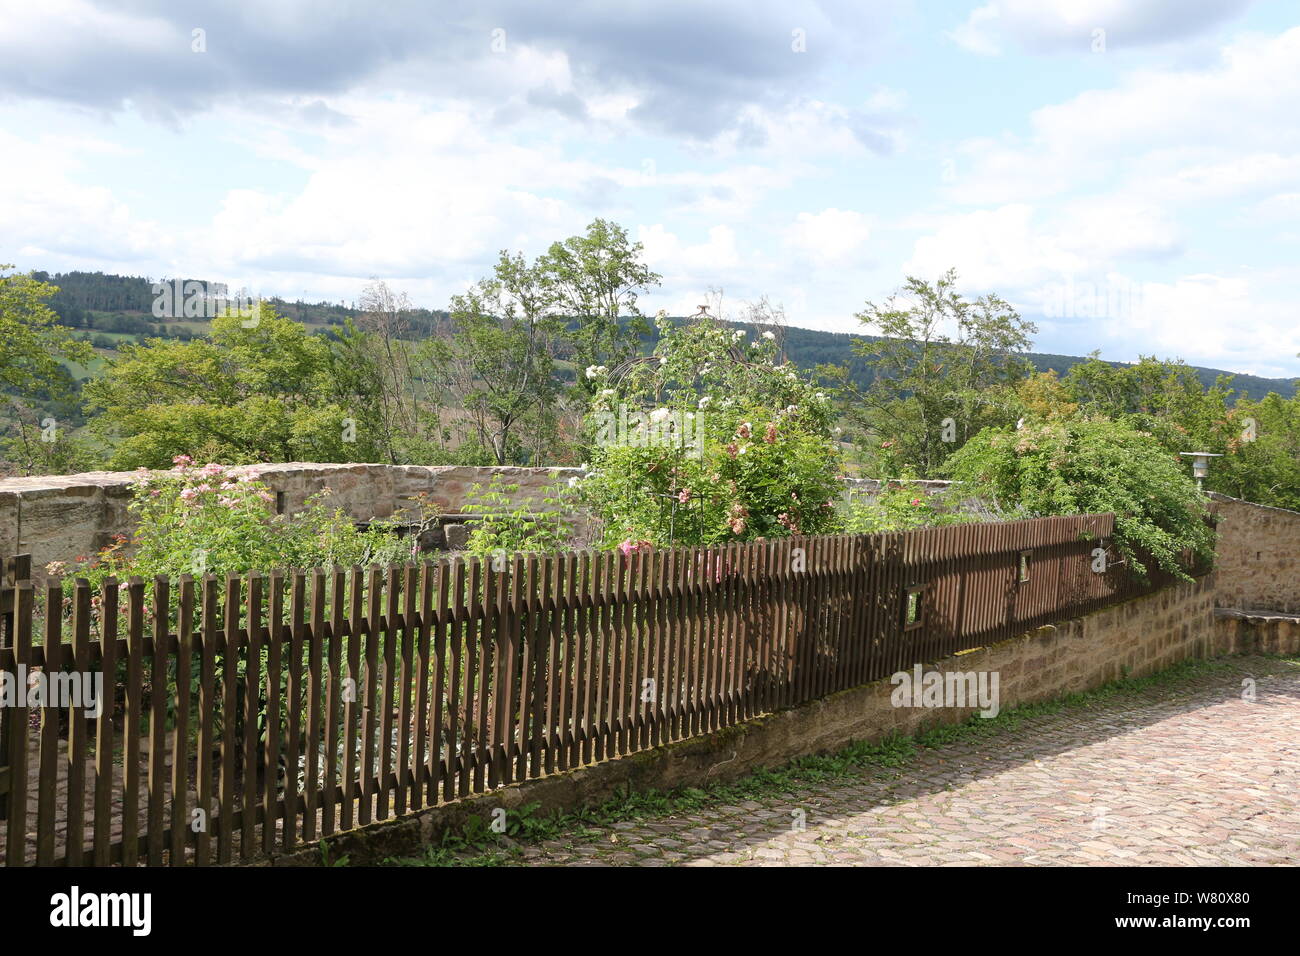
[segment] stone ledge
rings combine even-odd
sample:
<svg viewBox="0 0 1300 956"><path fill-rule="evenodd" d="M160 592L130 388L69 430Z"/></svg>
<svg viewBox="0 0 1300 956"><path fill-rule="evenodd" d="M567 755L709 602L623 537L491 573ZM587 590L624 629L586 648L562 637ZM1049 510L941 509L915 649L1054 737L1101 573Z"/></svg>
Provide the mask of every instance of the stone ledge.
<svg viewBox="0 0 1300 956"><path fill-rule="evenodd" d="M1219 619L1229 619L1244 620L1254 623L1288 622L1300 624L1300 615L1287 614L1268 610L1256 610L1218 607L1214 609L1215 617Z"/></svg>

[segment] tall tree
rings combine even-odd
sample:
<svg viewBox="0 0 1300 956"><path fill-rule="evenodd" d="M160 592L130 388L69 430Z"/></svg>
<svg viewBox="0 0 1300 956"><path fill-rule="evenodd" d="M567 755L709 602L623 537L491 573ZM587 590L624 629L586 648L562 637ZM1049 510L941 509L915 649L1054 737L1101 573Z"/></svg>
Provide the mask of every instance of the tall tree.
<svg viewBox="0 0 1300 956"><path fill-rule="evenodd" d="M47 303L59 290L33 274L10 273L12 266L0 264L0 392L7 396L5 418L0 429L0 460L11 463L3 468L29 473L61 472L89 466L94 457L88 448L71 434L72 420L79 417L75 411L77 383L64 363L88 363L94 354L89 344L75 339L69 329L59 324L57 315Z"/></svg>
<svg viewBox="0 0 1300 956"><path fill-rule="evenodd" d="M29 395L63 378L62 361L87 362L92 354L89 344L75 340L69 329L57 324L55 314L45 302L59 290L29 274L9 273L13 266L0 263L0 389L20 395Z"/></svg>
<svg viewBox="0 0 1300 956"><path fill-rule="evenodd" d="M381 433L376 436L387 460L395 464L400 460L401 436L415 434L419 408L410 387L413 377L409 340L411 328L410 318L413 308L407 295L393 289L383 280L373 279L363 290L360 301L361 314L356 325L365 333L364 338L354 340L352 345L365 359L374 373L373 377L376 421Z"/></svg>
<svg viewBox="0 0 1300 956"><path fill-rule="evenodd" d="M1014 418L1011 404L1001 393L1032 372L1032 364L1020 354L1028 350L1037 328L994 293L968 301L956 290L957 272L951 270L934 282L909 276L902 290L879 305L869 302L856 318L885 338L879 341L860 341L853 346L875 373L871 385L864 393L851 389L848 415L889 446L891 462L914 469L923 477L934 476L944 460L982 427Z"/></svg>
<svg viewBox="0 0 1300 956"><path fill-rule="evenodd" d="M450 306L454 331L444 357L452 390L471 419L479 444L489 450L498 464L504 464L524 452L535 462L553 442L556 432L556 390L553 348L562 323L555 311L556 294L539 265L528 265L521 255L502 252L491 277L480 281L467 293L454 297Z"/></svg>
<svg viewBox="0 0 1300 956"><path fill-rule="evenodd" d="M648 268L641 260L643 244L629 242L626 229L599 217L588 226L585 234L554 243L537 264L541 276L550 287L558 309L573 323L567 336L579 394L590 396L596 387L595 380L584 373L593 366L613 367L638 352L638 335L650 330L637 305L639 295L660 283L662 277Z"/></svg>

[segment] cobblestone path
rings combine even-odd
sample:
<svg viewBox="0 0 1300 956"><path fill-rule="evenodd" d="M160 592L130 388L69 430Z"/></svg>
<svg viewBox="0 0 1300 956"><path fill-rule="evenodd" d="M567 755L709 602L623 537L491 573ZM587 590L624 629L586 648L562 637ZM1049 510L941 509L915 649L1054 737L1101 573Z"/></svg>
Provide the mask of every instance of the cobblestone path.
<svg viewBox="0 0 1300 956"><path fill-rule="evenodd" d="M921 753L901 769L864 768L856 777L690 814L588 829L566 838L521 848L524 865L1200 865L1300 865L1300 665L1267 658L1241 658L1187 677L1026 719L990 734L970 735ZM1242 694L1245 679L1254 680L1254 701Z"/></svg>

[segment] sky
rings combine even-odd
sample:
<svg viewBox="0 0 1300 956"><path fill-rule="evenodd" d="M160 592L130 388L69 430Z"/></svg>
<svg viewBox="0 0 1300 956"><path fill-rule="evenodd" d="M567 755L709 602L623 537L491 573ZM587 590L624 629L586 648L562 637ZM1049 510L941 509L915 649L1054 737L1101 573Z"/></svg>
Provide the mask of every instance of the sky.
<svg viewBox="0 0 1300 956"><path fill-rule="evenodd" d="M854 315L894 293L909 275L932 280L952 267L967 297L996 292L1038 325L1035 350L1129 361L1148 354L1272 377L1300 375L1300 10L1296 0L652 0L462 3L355 0L0 0L0 262L33 269L212 279L265 296L353 302L376 276L433 309L487 274L502 249L534 256L601 216L625 226L664 283L641 300L646 313L690 314L715 289L729 317L763 296L783 307L789 325L843 332L869 332Z"/></svg>

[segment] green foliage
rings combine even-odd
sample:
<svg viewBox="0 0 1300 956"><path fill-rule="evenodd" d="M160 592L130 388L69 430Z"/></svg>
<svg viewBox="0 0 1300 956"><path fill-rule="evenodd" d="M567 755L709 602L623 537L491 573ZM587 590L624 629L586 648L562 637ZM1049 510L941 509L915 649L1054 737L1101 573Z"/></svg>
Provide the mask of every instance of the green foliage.
<svg viewBox="0 0 1300 956"><path fill-rule="evenodd" d="M487 485L473 484L467 494L466 513L479 516L469 536L466 551L471 555L500 557L517 553L544 553L560 550L567 542L570 533L565 520L564 503L559 496L543 496L538 511L529 502L519 503L517 497L519 485L506 483L495 474Z"/></svg>
<svg viewBox="0 0 1300 956"><path fill-rule="evenodd" d="M848 414L879 440L879 477L896 477L905 466L915 468L923 477L934 477L945 459L983 426L1013 422L1016 418L1006 395L1009 388L1032 371L1032 365L1020 354L1029 348L1036 327L994 294L967 301L956 290L956 273L951 270L933 283L909 276L902 291L879 306L869 302L857 318L864 324L879 330L884 337L857 346L873 373L872 386L864 393L849 392Z"/></svg>
<svg viewBox="0 0 1300 956"><path fill-rule="evenodd" d="M1114 512L1116 545L1139 577L1148 574L1144 556L1162 570L1186 579L1181 560L1186 550L1205 562L1213 557L1215 534L1205 522L1206 503L1175 458L1150 435L1123 423L1099 419L1073 419L1061 421L1027 422L1022 429L988 427L947 460L946 473L966 484L966 491L987 497L998 504L1018 507L1035 516Z"/></svg>
<svg viewBox="0 0 1300 956"><path fill-rule="evenodd" d="M593 472L578 485L584 501L604 520L605 544L630 548L645 542L661 545L704 544L827 532L839 526L834 504L840 495L838 450L832 436L830 399L789 365L778 360L772 338L744 341L744 333L707 318L685 326L660 321L661 336L654 356L636 364L620 378L599 366L591 377L599 385L587 423L594 438Z"/></svg>
<svg viewBox="0 0 1300 956"><path fill-rule="evenodd" d="M133 484L129 509L137 523L129 556L122 536L97 555L79 557L72 569L54 565L47 569L52 574L86 578L96 587L107 577L166 575L174 581L182 574L240 575L252 571L393 563L411 559L410 542L396 539L392 522L373 522L366 531L359 531L345 513L325 507L326 492L308 500L305 507L291 516L274 514L274 496L250 469L210 464L200 467L181 456L172 470L160 472L141 471Z"/></svg>
<svg viewBox="0 0 1300 956"><path fill-rule="evenodd" d="M1236 497L1277 507L1300 510L1300 397L1285 399L1275 393L1270 393L1260 400L1240 399L1228 413L1220 430L1224 442L1202 450L1223 451L1224 457L1212 461L1206 487Z"/></svg>
<svg viewBox="0 0 1300 956"><path fill-rule="evenodd" d="M637 306L638 296L662 279L641 262L642 243L629 243L626 230L612 222L599 218L590 223L585 234L554 243L536 265L553 293L559 311L573 323L568 335L574 366L580 370L602 364L613 367L637 353L637 336L648 329ZM588 397L597 390L593 381L579 374L576 389ZM619 322L626 315L632 320Z"/></svg>
<svg viewBox="0 0 1300 956"><path fill-rule="evenodd" d="M962 500L963 491L956 485L941 492L931 494L899 482L889 482L872 498L855 496L851 499L845 528L849 533L863 534L977 522L990 517L985 511L966 506Z"/></svg>
<svg viewBox="0 0 1300 956"><path fill-rule="evenodd" d="M538 265L528 266L521 256L502 253L491 278L480 281L466 294L453 297L451 318L455 329L440 358L454 395L470 416L478 444L491 450L496 465L521 458L521 432L528 436L533 456L540 459L545 448L553 444L556 436L556 405L558 391L554 375L554 346L563 326L555 311L556 298L552 286Z"/></svg>
<svg viewBox="0 0 1300 956"><path fill-rule="evenodd" d="M1181 361L1161 361L1145 355L1134 365L1117 367L1100 360L1094 352L1088 361L1074 367L1062 382L1084 413L1104 415L1151 434L1168 453L1203 451L1224 455L1212 461L1206 488L1267 505L1300 509L1300 397L1285 399L1274 392L1257 401L1241 395L1230 405L1232 376L1221 376L1213 387L1204 388L1196 371ZM1184 458L1183 468L1191 467Z"/></svg>
<svg viewBox="0 0 1300 956"><path fill-rule="evenodd" d="M57 317L47 302L59 290L31 275L8 273L12 266L0 265L0 393L10 397L7 420L0 423L0 460L24 473L60 473L81 470L95 462L95 455L83 440L74 437L69 429L80 419L76 406L76 385L64 363L88 362L93 354L89 345L76 339L68 329L56 323Z"/></svg>
<svg viewBox="0 0 1300 956"><path fill-rule="evenodd" d="M56 317L45 301L58 291L55 287L24 274L10 273L11 265L0 264L0 389L22 394L59 378L60 360L85 361L92 355L89 346L76 340L66 328L56 324Z"/></svg>
<svg viewBox="0 0 1300 956"><path fill-rule="evenodd" d="M374 460L373 436L355 430L356 442L349 442L348 419L356 420L353 409L335 402L328 343L263 304L255 322L234 313L213 318L211 339L188 342L152 339L147 345L123 347L121 359L110 363L102 377L89 383L84 390L90 404L102 412L93 425L98 434L115 445L111 462L114 469L163 468L177 455L235 464L263 461L325 461Z"/></svg>

